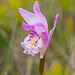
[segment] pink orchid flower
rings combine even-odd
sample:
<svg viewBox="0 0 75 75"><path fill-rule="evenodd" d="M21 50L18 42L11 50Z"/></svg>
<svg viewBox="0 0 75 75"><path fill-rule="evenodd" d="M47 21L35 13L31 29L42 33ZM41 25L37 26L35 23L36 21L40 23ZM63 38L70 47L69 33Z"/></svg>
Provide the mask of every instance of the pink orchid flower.
<svg viewBox="0 0 75 75"><path fill-rule="evenodd" d="M19 8L19 11L21 15L27 23L27 24L23 22L22 23L24 29L28 31L28 30L32 30L30 34L24 39L24 42L21 42L21 44L25 50L23 52L27 54L29 54L33 56L35 55L33 54L38 54L36 53L40 52L40 58L43 58L45 54L51 40L52 35L56 26L57 21L59 16L59 14L56 15L56 19L55 20L53 29L49 32L49 35L48 32L48 26L47 21L43 14L41 13L38 2L37 0L34 4L33 9L34 13L29 12L21 8Z"/></svg>

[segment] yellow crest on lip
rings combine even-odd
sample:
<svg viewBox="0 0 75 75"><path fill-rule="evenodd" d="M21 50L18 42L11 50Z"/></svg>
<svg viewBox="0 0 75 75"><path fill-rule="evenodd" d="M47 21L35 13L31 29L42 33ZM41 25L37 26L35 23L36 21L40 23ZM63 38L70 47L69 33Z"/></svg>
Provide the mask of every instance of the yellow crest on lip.
<svg viewBox="0 0 75 75"><path fill-rule="evenodd" d="M33 38L32 38L30 43L31 47L32 49L32 47L36 42L39 38L37 37Z"/></svg>

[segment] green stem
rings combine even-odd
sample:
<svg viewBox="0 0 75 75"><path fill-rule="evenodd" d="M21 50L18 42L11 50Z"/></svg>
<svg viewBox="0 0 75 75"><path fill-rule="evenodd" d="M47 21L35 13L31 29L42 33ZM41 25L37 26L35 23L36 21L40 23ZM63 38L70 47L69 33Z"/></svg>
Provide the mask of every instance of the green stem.
<svg viewBox="0 0 75 75"><path fill-rule="evenodd" d="M45 58L45 54L44 56L41 60L40 58L39 69L39 75L43 75L44 70Z"/></svg>

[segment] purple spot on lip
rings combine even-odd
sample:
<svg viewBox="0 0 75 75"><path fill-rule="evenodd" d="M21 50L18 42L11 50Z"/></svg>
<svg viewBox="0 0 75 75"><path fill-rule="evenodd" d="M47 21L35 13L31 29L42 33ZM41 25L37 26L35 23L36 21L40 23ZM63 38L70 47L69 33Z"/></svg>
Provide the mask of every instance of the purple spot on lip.
<svg viewBox="0 0 75 75"><path fill-rule="evenodd" d="M37 39L36 44L38 41Z"/></svg>
<svg viewBox="0 0 75 75"><path fill-rule="evenodd" d="M32 51L30 51L30 54L32 54Z"/></svg>
<svg viewBox="0 0 75 75"><path fill-rule="evenodd" d="M30 35L34 35L35 33L33 30L30 34Z"/></svg>
<svg viewBox="0 0 75 75"><path fill-rule="evenodd" d="M36 35L38 34L34 31L33 31L29 34L32 35Z"/></svg>
<svg viewBox="0 0 75 75"><path fill-rule="evenodd" d="M29 38L35 37L33 36L38 36L39 40L40 39L39 35L34 31L32 31L29 36L31 37Z"/></svg>
<svg viewBox="0 0 75 75"><path fill-rule="evenodd" d="M30 36L31 39L33 36Z"/></svg>
<svg viewBox="0 0 75 75"><path fill-rule="evenodd" d="M31 39L26 40L29 41L31 41Z"/></svg>
<svg viewBox="0 0 75 75"><path fill-rule="evenodd" d="M35 49L36 48L31 48L31 51L34 51Z"/></svg>
<svg viewBox="0 0 75 75"><path fill-rule="evenodd" d="M34 35L35 34L31 32L30 35Z"/></svg>
<svg viewBox="0 0 75 75"><path fill-rule="evenodd" d="M37 46L37 44L34 45Z"/></svg>

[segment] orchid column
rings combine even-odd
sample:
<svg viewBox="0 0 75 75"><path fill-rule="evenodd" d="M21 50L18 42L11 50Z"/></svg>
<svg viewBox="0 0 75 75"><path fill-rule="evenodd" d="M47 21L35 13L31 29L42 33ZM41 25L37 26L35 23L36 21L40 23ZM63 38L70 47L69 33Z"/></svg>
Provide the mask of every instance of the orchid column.
<svg viewBox="0 0 75 75"><path fill-rule="evenodd" d="M40 66L39 65L40 68L38 68L42 71L40 71L40 75L42 75L44 67L45 54L48 47L53 33L56 26L56 25L58 18L59 14L56 15L56 20L55 20L53 29L49 32L49 35L48 32L48 26L47 21L43 14L41 12L39 8L39 5L37 0L34 4L33 9L34 13L29 12L21 8L19 8L19 11L21 15L27 23L27 24L23 22L22 23L24 29L28 31L28 30L32 30L30 34L28 34L28 35L24 40L24 42L21 42L21 46L22 45L24 49L23 53L28 54L33 56L39 52L40 52ZM43 67L42 69L41 67L41 65Z"/></svg>

